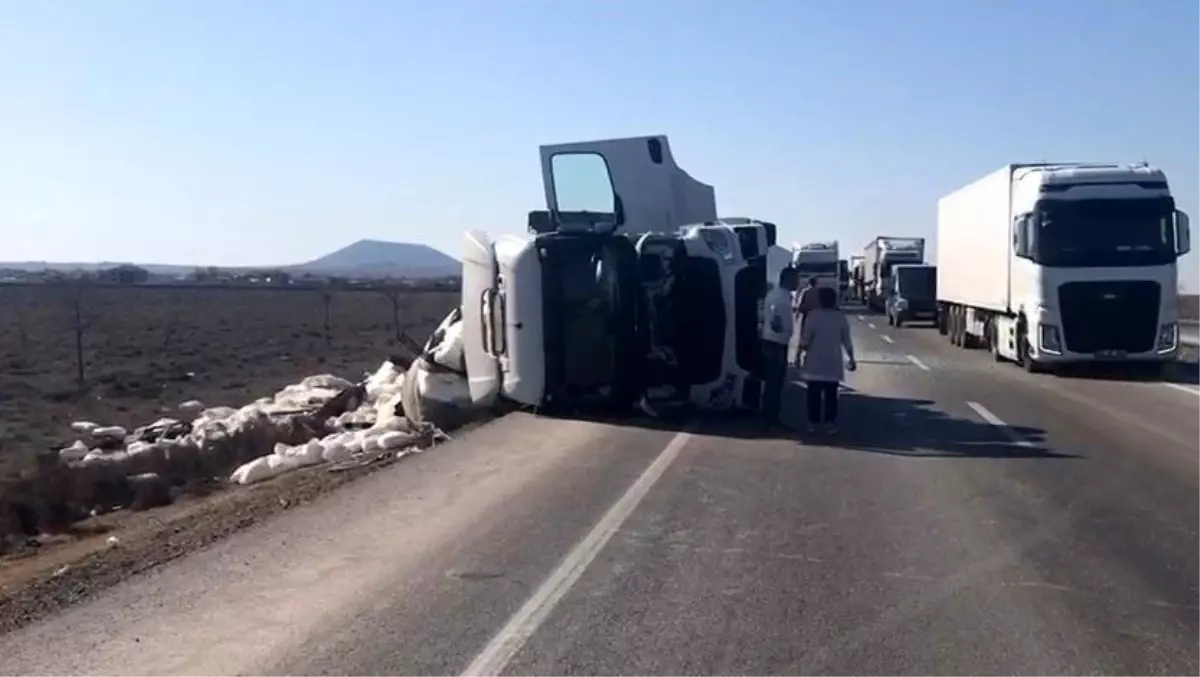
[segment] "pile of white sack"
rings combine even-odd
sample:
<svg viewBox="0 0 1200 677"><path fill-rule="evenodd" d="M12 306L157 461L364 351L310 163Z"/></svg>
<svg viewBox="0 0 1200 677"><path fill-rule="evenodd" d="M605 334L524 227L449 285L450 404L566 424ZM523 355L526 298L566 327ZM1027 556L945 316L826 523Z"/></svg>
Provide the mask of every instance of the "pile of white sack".
<svg viewBox="0 0 1200 677"><path fill-rule="evenodd" d="M328 373L308 377L274 394L238 408L223 406L208 407L196 400L181 403L179 417L162 419L132 431L81 420L70 425L79 438L51 460L41 458L34 500L39 506L66 505L94 514L122 507L146 508L171 502L173 492L190 483L224 477L239 485L254 484L300 468L329 463L334 469L365 464L416 452L446 438L445 432L481 415L469 397L462 351L461 314L457 309L446 318L423 347L414 345L415 359L389 359L358 384Z"/></svg>

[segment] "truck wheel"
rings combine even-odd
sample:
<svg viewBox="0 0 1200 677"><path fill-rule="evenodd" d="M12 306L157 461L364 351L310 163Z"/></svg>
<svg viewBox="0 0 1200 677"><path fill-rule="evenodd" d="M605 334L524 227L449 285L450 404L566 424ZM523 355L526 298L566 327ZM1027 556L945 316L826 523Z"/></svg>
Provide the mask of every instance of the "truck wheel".
<svg viewBox="0 0 1200 677"><path fill-rule="evenodd" d="M947 327L947 314L944 306L938 306L937 313L934 322L934 324L939 334L944 336L948 334Z"/></svg>
<svg viewBox="0 0 1200 677"><path fill-rule="evenodd" d="M998 363L1006 361L1000 351L999 342L998 330L994 322L988 324L988 346L994 361Z"/></svg>

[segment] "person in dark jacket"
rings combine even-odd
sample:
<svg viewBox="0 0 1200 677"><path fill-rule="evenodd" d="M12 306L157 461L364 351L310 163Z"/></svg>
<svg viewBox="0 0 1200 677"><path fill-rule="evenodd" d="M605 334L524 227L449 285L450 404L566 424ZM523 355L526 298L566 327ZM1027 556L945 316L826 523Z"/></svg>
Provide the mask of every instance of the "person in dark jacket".
<svg viewBox="0 0 1200 677"><path fill-rule="evenodd" d="M814 276L808 279L806 288L795 295L794 311L798 336L802 333L805 319L809 313L818 308L818 278ZM799 366L800 351L796 351L794 366Z"/></svg>

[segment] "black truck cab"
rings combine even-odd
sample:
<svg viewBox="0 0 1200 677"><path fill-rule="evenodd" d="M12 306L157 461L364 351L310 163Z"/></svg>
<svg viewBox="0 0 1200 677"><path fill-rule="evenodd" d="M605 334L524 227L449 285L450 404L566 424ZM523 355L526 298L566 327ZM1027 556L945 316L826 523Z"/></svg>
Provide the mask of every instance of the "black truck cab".
<svg viewBox="0 0 1200 677"><path fill-rule="evenodd" d="M885 311L889 325L899 327L908 322L928 322L936 326L937 320L936 266L924 264L898 264L893 266L886 293Z"/></svg>

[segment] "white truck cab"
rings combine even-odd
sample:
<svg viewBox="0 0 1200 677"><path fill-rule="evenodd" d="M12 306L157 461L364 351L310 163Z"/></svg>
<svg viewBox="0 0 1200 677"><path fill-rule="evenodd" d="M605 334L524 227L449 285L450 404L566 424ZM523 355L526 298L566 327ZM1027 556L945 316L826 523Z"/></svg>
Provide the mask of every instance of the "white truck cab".
<svg viewBox="0 0 1200 677"><path fill-rule="evenodd" d="M941 199L938 206L938 295L943 317L941 328L957 346L984 345L999 359L1013 360L1034 371L1069 363L1092 362L1140 362L1157 365L1174 360L1179 343L1177 296L1177 259L1191 250L1188 216L1176 209L1164 172L1150 165L1040 163L1009 165Z"/></svg>
<svg viewBox="0 0 1200 677"><path fill-rule="evenodd" d="M809 279L816 278L818 286L830 287L836 290L840 288L839 245L835 240L825 242L812 242L794 246L792 266L797 270L802 285L806 284Z"/></svg>
<svg viewBox="0 0 1200 677"><path fill-rule="evenodd" d="M771 270L781 268L773 224L744 217L717 219L712 187L694 180L674 163L666 137L657 136L550 145L540 149L548 210L529 213L529 235L498 237L493 244L483 232L467 233L463 245L464 351L472 400L486 405L500 398L535 407L567 402L570 408L601 400L618 407L627 406L633 397L660 385L684 391L682 396L703 408L757 407L759 387L761 309Z"/></svg>

